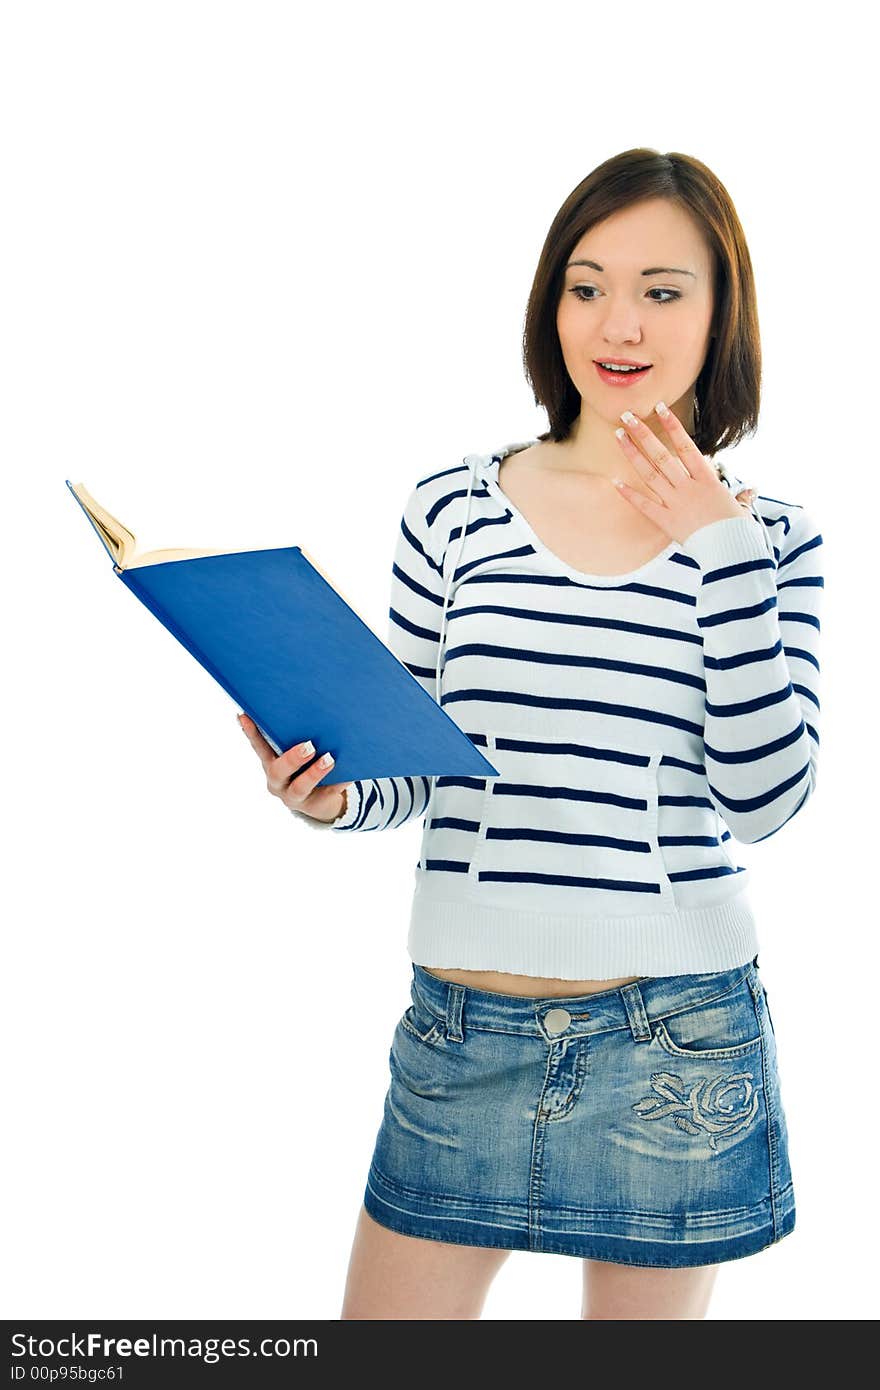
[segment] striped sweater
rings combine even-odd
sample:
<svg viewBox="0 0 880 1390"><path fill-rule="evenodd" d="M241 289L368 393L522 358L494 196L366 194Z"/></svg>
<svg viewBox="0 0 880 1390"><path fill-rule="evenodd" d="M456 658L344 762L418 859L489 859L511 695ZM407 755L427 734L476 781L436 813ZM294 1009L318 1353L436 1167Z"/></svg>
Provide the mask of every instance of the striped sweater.
<svg viewBox="0 0 880 1390"><path fill-rule="evenodd" d="M330 827L339 833L388 829L423 820L407 946L412 959L421 964L576 980L723 970L753 959L759 948L745 868L732 842L755 843L776 833L804 806L816 786L822 535L802 506L759 495L749 513L707 524L628 575L593 575L574 569L547 548L498 485L500 461L533 440L463 459L463 463L419 480L406 503L393 565L387 644L498 770L499 777L389 777L352 783L345 812ZM719 476L735 495L743 483L716 459Z"/></svg>

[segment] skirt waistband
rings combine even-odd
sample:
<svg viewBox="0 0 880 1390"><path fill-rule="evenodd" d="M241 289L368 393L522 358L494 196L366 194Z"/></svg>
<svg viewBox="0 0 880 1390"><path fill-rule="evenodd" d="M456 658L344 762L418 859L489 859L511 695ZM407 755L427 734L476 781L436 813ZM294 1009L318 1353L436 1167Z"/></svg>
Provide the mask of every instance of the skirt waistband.
<svg viewBox="0 0 880 1390"><path fill-rule="evenodd" d="M640 978L632 983L592 994L533 998L481 990L437 978L416 962L412 962L413 987L427 1011L445 1023L449 1038L461 1040L463 1026L541 1037L550 1040L566 1037L579 1037L628 1027L636 1040L649 1040L652 1034L651 1023L726 995L747 980L753 995L763 987L758 974L757 955L750 962L721 972Z"/></svg>

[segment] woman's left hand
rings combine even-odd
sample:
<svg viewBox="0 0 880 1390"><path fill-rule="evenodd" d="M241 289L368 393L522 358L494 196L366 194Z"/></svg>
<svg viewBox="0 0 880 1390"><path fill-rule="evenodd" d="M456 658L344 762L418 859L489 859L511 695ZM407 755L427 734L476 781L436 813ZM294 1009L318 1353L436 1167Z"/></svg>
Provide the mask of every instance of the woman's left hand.
<svg viewBox="0 0 880 1390"><path fill-rule="evenodd" d="M735 499L719 477L715 467L702 455L673 411L658 411L657 416L674 449L673 454L663 445L652 430L628 411L621 416L625 428L622 436L616 435L624 452L649 489L650 497L621 480L614 480L622 495L671 539L681 544L698 529L715 521L743 515L743 508L748 509L748 500L741 503ZM737 495L747 499L750 494L746 491Z"/></svg>

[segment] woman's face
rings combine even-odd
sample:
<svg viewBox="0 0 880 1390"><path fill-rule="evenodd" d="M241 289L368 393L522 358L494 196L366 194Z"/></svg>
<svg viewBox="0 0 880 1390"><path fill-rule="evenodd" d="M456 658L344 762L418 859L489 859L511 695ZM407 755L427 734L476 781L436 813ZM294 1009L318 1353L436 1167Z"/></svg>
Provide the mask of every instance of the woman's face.
<svg viewBox="0 0 880 1390"><path fill-rule="evenodd" d="M557 313L557 328L566 368L582 400L582 412L592 412L616 428L621 412L628 409L649 424L659 423L652 411L657 400L666 402L692 432L693 426L693 390L709 348L714 299L712 277L713 257L700 228L687 211L668 199L652 198L622 210L588 230L570 254ZM626 387L609 384L598 372L594 362L617 358L652 364L649 371ZM594 265L571 264L589 260Z"/></svg>

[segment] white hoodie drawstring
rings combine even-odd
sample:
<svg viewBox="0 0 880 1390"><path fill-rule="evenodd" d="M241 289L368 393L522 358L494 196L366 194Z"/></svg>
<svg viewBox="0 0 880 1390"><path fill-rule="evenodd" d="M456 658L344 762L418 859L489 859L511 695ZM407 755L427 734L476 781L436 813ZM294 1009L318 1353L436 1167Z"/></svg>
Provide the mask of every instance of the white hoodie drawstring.
<svg viewBox="0 0 880 1390"><path fill-rule="evenodd" d="M459 567L465 543L477 466L480 459L480 455L467 455L463 461L468 466L469 474L468 486L464 506L464 517L456 557L447 579L444 597L435 674L435 701L441 706L442 671L447 624L447 610L455 575ZM431 776L431 788L424 816L424 826L419 859L421 867L425 868L424 851L436 789L437 774ZM775 551L767 528L754 500L750 499L748 509L761 526L769 556L776 565ZM735 494L746 486L732 472L725 461L717 461L715 466Z"/></svg>

